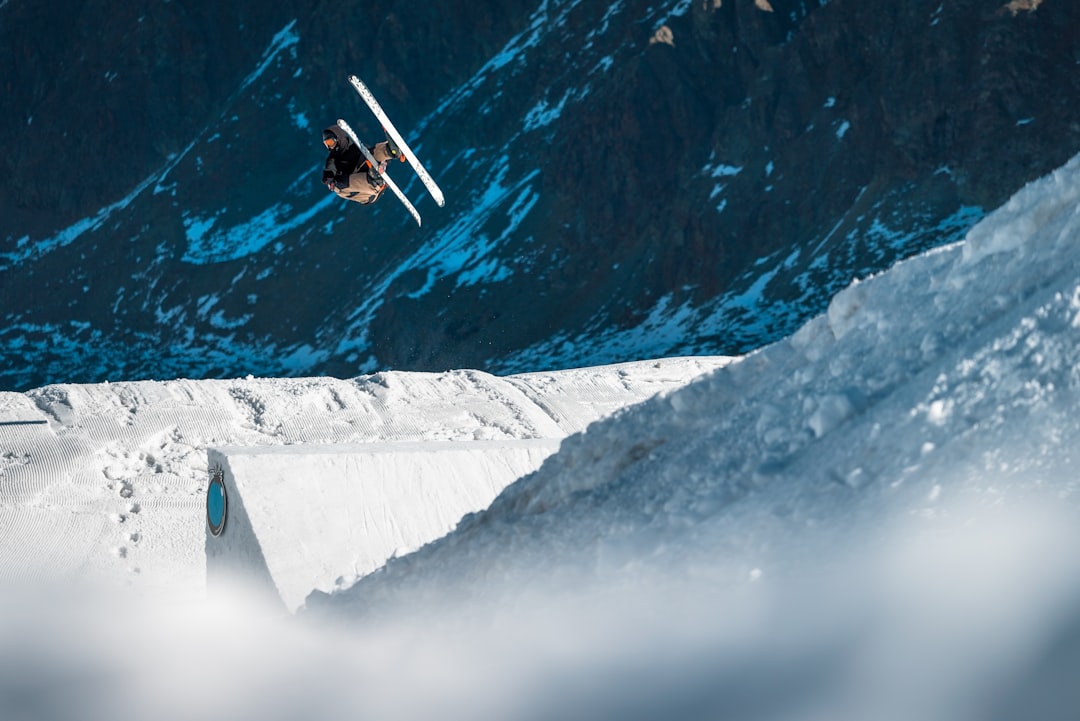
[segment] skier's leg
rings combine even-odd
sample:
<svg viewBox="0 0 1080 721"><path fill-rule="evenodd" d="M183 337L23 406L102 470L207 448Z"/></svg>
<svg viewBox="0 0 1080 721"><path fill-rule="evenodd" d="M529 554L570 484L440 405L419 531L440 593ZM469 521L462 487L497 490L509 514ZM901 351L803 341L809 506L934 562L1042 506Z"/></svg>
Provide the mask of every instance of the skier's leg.
<svg viewBox="0 0 1080 721"><path fill-rule="evenodd" d="M377 200L385 185L377 186L372 181L367 172L363 167L349 176L349 185L339 192L341 196L362 204L369 204Z"/></svg>
<svg viewBox="0 0 1080 721"><path fill-rule="evenodd" d="M395 159L400 159L403 163L405 159L389 141L384 141L374 145L371 150L374 158L380 163Z"/></svg>

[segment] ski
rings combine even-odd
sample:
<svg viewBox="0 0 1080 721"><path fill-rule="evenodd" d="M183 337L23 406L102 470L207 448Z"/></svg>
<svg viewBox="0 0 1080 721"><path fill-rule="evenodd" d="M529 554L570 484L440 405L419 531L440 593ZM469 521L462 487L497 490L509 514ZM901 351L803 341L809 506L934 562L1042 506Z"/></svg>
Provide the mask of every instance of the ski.
<svg viewBox="0 0 1080 721"><path fill-rule="evenodd" d="M381 124L385 133L392 139L436 202L439 207L444 207L444 196L441 190L401 136L373 95L366 85L353 74L347 78L354 88L369 107Z"/></svg>
<svg viewBox="0 0 1080 721"><path fill-rule="evenodd" d="M380 170L380 165L375 159L368 148L364 145L346 121L338 118L337 125L348 134L351 139L360 149L364 156L370 164L375 174L382 178L386 186L394 193L420 226L422 225L421 216L405 195L384 170Z"/></svg>

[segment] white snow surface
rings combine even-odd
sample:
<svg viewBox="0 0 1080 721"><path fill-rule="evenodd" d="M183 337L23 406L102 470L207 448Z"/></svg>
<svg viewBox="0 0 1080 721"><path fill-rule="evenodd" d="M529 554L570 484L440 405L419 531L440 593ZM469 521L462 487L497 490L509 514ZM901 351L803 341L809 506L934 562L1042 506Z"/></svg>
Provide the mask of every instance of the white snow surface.
<svg viewBox="0 0 1080 721"><path fill-rule="evenodd" d="M313 591L329 592L346 587L385 564L388 559L411 552L453 530L464 515L487 508L504 487L539 468L544 460L559 449L559 439L436 441L317 445L288 445L211 449L207 456L225 491L214 498L235 511L215 517L223 520L223 532L206 537L207 595L243 582L278 612L296 613Z"/></svg>
<svg viewBox="0 0 1080 721"><path fill-rule="evenodd" d="M139 382L49 386L26 393L0 393L0 539L5 553L0 558L0 583L73 577L103 579L139 590L202 597L205 588L204 495L208 481L207 447L324 445L341 446L360 443L558 439L585 429L590 422L728 362L726 358L685 358L622 364L590 369L500 377L472 370L438 374L388 372L347 380L328 378Z"/></svg>
<svg viewBox="0 0 1080 721"><path fill-rule="evenodd" d="M214 601L26 583L0 600L0 703L17 718L151 718L591 719L1066 719L1080 709L1080 538L1077 455L1080 443L1080 156L1023 189L958 242L853 284L793 336L690 381L697 367L646 400L574 431L538 471L505 488L488 509L466 517L453 532L332 595L314 594L295 618L267 620L249 612L242 596ZM140 539L166 529L176 548L139 549L140 588L197 587L186 536L171 496L186 499L202 461L180 418L193 416L227 442L275 443L311 423L320 442L338 442L334 393L362 393L368 381L119 383L119 388L60 386L0 399L11 420L33 420L44 407L50 423L0 426L5 561L25 576L68 556L64 534L92 535L82 517L100 515L93 489L113 482L121 528L137 517ZM538 421L512 409L491 421L507 395L488 395L481 411L432 401L431 386L477 377L467 373L418 378L394 373L381 377L414 414L354 414L421 440L539 437ZM71 497L40 480L22 487L9 481L37 463L52 469ZM117 576L91 554L70 568L113 585ZM612 370L572 371L584 387L593 372L605 387ZM53 463L52 447L79 459L74 470ZM103 526L89 544L115 544L115 528ZM132 441L130 423L159 429Z"/></svg>

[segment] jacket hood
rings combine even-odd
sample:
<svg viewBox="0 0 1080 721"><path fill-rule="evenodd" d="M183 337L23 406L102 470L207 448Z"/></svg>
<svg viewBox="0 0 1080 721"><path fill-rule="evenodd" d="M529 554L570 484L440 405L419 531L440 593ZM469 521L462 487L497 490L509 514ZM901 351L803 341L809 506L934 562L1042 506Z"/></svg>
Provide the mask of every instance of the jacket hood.
<svg viewBox="0 0 1080 721"><path fill-rule="evenodd" d="M348 149L353 144L351 139L345 131L335 124L324 129L324 133L323 137L325 138L327 133L332 134L336 139L336 144L335 149L331 152L342 152Z"/></svg>

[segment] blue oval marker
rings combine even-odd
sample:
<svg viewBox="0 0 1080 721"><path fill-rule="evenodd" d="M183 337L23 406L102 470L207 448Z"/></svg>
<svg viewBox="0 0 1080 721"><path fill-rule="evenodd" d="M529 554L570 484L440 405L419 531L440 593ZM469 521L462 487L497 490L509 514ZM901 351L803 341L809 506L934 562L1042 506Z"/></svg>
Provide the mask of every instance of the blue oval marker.
<svg viewBox="0 0 1080 721"><path fill-rule="evenodd" d="M223 479L223 472L220 468L216 468L211 471L211 479L207 492L207 522L210 533L215 537L221 535L224 529L227 515L227 497Z"/></svg>

